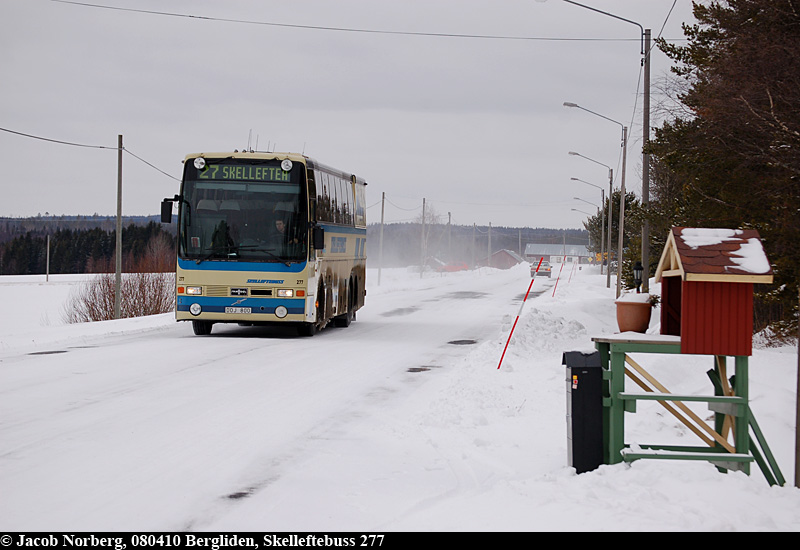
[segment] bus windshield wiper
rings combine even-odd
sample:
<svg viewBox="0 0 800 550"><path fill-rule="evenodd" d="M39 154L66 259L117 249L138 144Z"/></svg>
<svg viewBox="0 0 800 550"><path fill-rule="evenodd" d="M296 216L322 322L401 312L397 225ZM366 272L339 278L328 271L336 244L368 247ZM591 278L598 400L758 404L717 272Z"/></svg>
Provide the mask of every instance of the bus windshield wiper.
<svg viewBox="0 0 800 550"><path fill-rule="evenodd" d="M264 252L269 255L273 258L284 263L287 267L291 266L291 262L277 255L271 251L271 249L266 248L262 245L252 244L254 245L240 245L237 249L244 250L253 251Z"/></svg>
<svg viewBox="0 0 800 550"><path fill-rule="evenodd" d="M211 258L217 254L224 251L229 255L236 255L238 247L231 245L226 245L222 246L218 246L212 247L210 252L207 255L196 260L196 264L200 264L200 263Z"/></svg>

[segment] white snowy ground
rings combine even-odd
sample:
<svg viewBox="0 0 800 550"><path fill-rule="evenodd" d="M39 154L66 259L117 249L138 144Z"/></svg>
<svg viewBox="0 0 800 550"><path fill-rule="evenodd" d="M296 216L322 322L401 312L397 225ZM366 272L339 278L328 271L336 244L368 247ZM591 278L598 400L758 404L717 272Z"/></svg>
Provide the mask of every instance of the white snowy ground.
<svg viewBox="0 0 800 550"><path fill-rule="evenodd" d="M793 487L797 348L756 349L750 360L751 406L788 484L771 488L755 464L750 476L739 473L722 474L705 462L643 460L578 475L567 464L564 350L592 351L592 337L616 332L613 285L591 268L573 271L555 266L553 280L537 279L525 304L501 368L497 365L530 281L527 264L510 269L421 276L402 270L383 270L379 287L376 269L369 270L367 305L350 328L327 330L311 339L248 332L241 328L215 327L211 337L199 338L170 314L148 318L66 326L60 321L60 310L80 276L0 277L0 532L33 530L356 531L800 531L800 490ZM710 394L711 357L637 356L638 360L672 392ZM644 402L625 419L627 442L699 444L697 438L657 404ZM308 399L316 408L303 415L269 411L269 418L252 418L254 385L281 387L289 380L303 393L285 399ZM230 421L250 431L258 422L281 427L283 454L274 455L262 433L233 438ZM270 349L299 361L270 371L263 362ZM178 361L187 364L164 375L161 394L147 383ZM475 345L443 346L441 339L474 338ZM172 390L182 384L203 397L192 399ZM312 417L329 409L337 414L328 423ZM358 371L351 365L364 355L373 363ZM210 450L218 440L228 446L223 455ZM248 362L250 350L261 355L261 363ZM246 347L232 362L231 346ZM329 368L309 367L323 356ZM153 412L143 420L136 404ZM177 425L186 439L174 442ZM712 413L693 406L706 419ZM657 310L650 331L657 331ZM221 387L203 388L204 380ZM201 448L194 439L209 438Z"/></svg>

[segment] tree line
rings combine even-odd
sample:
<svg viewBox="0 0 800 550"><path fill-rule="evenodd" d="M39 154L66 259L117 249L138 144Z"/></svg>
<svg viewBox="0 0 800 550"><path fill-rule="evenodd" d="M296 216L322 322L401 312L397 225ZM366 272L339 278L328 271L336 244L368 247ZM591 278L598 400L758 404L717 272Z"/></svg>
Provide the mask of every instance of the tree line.
<svg viewBox="0 0 800 550"><path fill-rule="evenodd" d="M56 274L106 273L115 271L116 257L116 230L109 230L98 227L86 229L57 229L51 232L46 228L41 227L16 236L0 244L0 275L14 275L45 274L48 269L48 235L49 239L49 273ZM144 225L132 223L122 228L122 272L170 272L175 270L174 236L158 223L151 221Z"/></svg>

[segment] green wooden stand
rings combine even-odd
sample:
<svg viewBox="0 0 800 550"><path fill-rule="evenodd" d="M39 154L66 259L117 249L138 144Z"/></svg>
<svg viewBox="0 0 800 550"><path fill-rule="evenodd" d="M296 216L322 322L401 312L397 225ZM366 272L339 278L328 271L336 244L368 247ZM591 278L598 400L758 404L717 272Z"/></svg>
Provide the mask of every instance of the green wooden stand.
<svg viewBox="0 0 800 550"><path fill-rule="evenodd" d="M730 390L726 391L726 357L715 356L715 368L708 372L714 387L714 396L680 395L650 390L642 393L625 391L626 362L636 364L626 355L630 353L680 355L680 337L628 333L592 338L600 355L604 384L603 403L604 460L608 465L642 459L703 460L714 463L720 471L739 470L749 474L751 462L756 462L771 485L783 485L785 481L750 410L748 391L748 356L734 356L735 374L731 378ZM625 443L625 412L636 412L636 403L640 400L657 400L669 408L668 403L683 407L682 402L698 401L707 402L711 410L715 412L715 425L713 430L704 426L712 435L705 446L641 445L633 449ZM724 431L726 419L733 427L735 446L731 446L720 434ZM749 428L753 428L755 438L749 436ZM630 371L627 376L637 379Z"/></svg>

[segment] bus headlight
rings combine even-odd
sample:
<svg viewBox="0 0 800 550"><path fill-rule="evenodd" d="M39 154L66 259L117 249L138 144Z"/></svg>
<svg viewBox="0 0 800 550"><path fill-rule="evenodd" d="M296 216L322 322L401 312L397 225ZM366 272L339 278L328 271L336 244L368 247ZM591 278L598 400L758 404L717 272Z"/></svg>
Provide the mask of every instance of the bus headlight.
<svg viewBox="0 0 800 550"><path fill-rule="evenodd" d="M190 295L201 295L202 293L202 287L191 287L187 286L185 289L185 294Z"/></svg>
<svg viewBox="0 0 800 550"><path fill-rule="evenodd" d="M200 314L202 310L201 306L197 303L192 303L189 309L189 310L191 314L196 316Z"/></svg>
<svg viewBox="0 0 800 550"><path fill-rule="evenodd" d="M277 296L280 297L286 297L290 298L294 296L294 292L293 289L278 289L277 292Z"/></svg>
<svg viewBox="0 0 800 550"><path fill-rule="evenodd" d="M278 306L275 310L275 315L279 318L285 318L288 313L288 311L286 307L282 306Z"/></svg>

